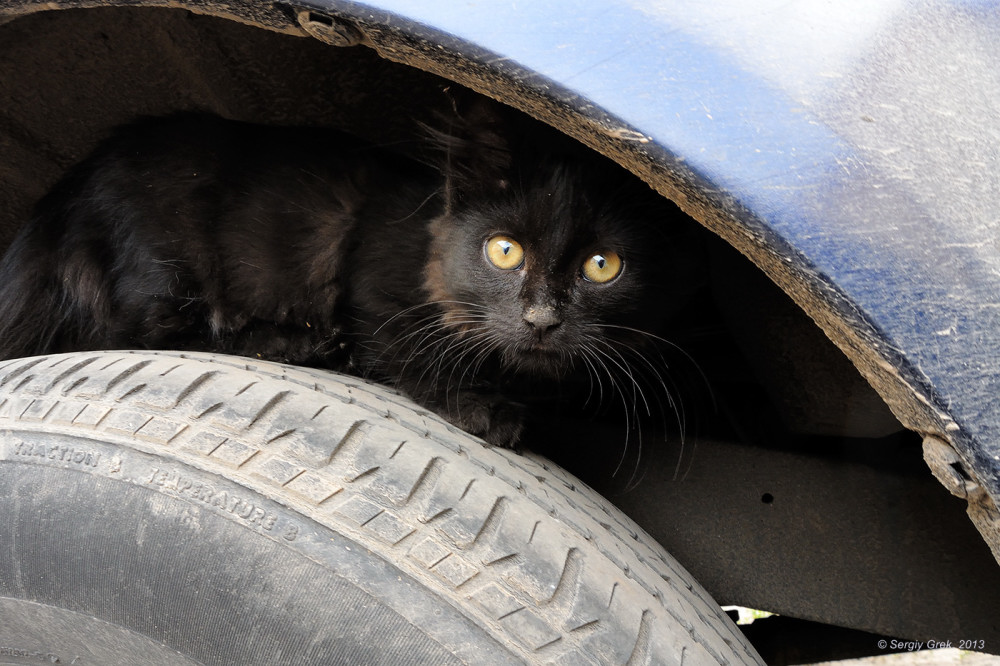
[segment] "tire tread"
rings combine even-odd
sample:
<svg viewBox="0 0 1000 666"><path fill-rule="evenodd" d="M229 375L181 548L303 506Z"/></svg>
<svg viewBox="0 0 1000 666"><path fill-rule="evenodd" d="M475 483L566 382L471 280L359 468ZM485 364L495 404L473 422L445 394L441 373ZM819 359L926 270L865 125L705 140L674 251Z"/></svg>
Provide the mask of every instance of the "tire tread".
<svg viewBox="0 0 1000 666"><path fill-rule="evenodd" d="M202 354L98 352L32 359L0 365L0 428L25 427L42 421L83 436L97 432L136 448L151 450L262 491L308 517L339 530L434 587L496 634L517 645L528 662L561 664L761 663L741 635L690 576L642 531L599 496L543 460L480 447L474 439L389 390L353 378L297 368Z"/></svg>

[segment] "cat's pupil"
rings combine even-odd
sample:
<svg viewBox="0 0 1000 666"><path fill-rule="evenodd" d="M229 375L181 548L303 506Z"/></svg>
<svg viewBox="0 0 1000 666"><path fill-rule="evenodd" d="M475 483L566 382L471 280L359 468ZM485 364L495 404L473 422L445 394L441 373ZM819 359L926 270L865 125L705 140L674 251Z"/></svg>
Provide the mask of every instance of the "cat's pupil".
<svg viewBox="0 0 1000 666"><path fill-rule="evenodd" d="M513 244L508 241L501 241L498 243L504 255L509 254Z"/></svg>
<svg viewBox="0 0 1000 666"><path fill-rule="evenodd" d="M606 258L598 254L595 258L598 268L603 269L606 265L607 261Z"/></svg>

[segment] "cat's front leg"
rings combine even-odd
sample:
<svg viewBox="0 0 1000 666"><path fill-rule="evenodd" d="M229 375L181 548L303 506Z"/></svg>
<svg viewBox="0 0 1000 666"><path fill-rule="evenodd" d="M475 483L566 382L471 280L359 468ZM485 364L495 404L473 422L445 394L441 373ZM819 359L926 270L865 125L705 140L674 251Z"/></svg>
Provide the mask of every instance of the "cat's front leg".
<svg viewBox="0 0 1000 666"><path fill-rule="evenodd" d="M499 393L472 389L462 389L435 406L436 411L454 425L471 434L481 437L490 445L510 449L517 449L524 428L525 414L525 407L518 403L513 402Z"/></svg>
<svg viewBox="0 0 1000 666"><path fill-rule="evenodd" d="M499 390L494 382L483 379L462 382L439 381L432 369L419 362L412 363L405 367L403 372L393 367L378 369L378 363L364 356L365 348L360 346L359 354L354 357L355 368L371 369L363 374L373 379L391 384L421 405L433 411L453 425L471 434L482 438L487 445L516 450L522 435L526 418L526 406L512 400Z"/></svg>
<svg viewBox="0 0 1000 666"><path fill-rule="evenodd" d="M407 386L406 377L397 379L396 387L455 426L471 434L482 438L487 445L516 450L524 428L527 407L508 398L489 385L451 387L446 391L439 387L435 390L428 391L417 384Z"/></svg>

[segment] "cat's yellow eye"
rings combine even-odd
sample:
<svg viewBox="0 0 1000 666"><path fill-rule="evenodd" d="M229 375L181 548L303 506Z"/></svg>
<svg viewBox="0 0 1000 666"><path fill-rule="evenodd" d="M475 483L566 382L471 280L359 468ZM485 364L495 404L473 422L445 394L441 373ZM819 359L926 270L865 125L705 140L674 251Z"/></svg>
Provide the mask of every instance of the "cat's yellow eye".
<svg viewBox="0 0 1000 666"><path fill-rule="evenodd" d="M499 235L488 239L485 246L485 253L490 262L497 267L506 270L511 270L519 268L523 264L524 258L524 252L522 247L518 242L507 236Z"/></svg>
<svg viewBox="0 0 1000 666"><path fill-rule="evenodd" d="M612 251L594 254L585 261L582 268L582 274L587 280L596 283L606 283L616 278L621 272L623 263L619 255Z"/></svg>

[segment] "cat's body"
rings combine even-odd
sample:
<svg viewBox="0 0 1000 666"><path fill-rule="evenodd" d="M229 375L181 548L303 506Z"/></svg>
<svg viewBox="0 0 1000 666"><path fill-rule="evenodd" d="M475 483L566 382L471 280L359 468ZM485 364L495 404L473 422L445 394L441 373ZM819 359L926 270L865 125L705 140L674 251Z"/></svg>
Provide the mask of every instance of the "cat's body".
<svg viewBox="0 0 1000 666"><path fill-rule="evenodd" d="M492 118L463 124L454 134L439 133L441 165L429 165L331 131L248 125L195 114L184 114L125 126L64 178L15 240L0 266L0 358L66 351L125 348L208 350L348 371L393 384L453 422L497 445L514 446L521 432L521 418L506 388L523 376L553 378L575 370L597 372L619 363L614 341L629 345L663 313L653 299L678 270L670 262L682 253L650 230L664 221L630 214L631 194L602 167L593 173L574 164L575 155L511 147Z"/></svg>

